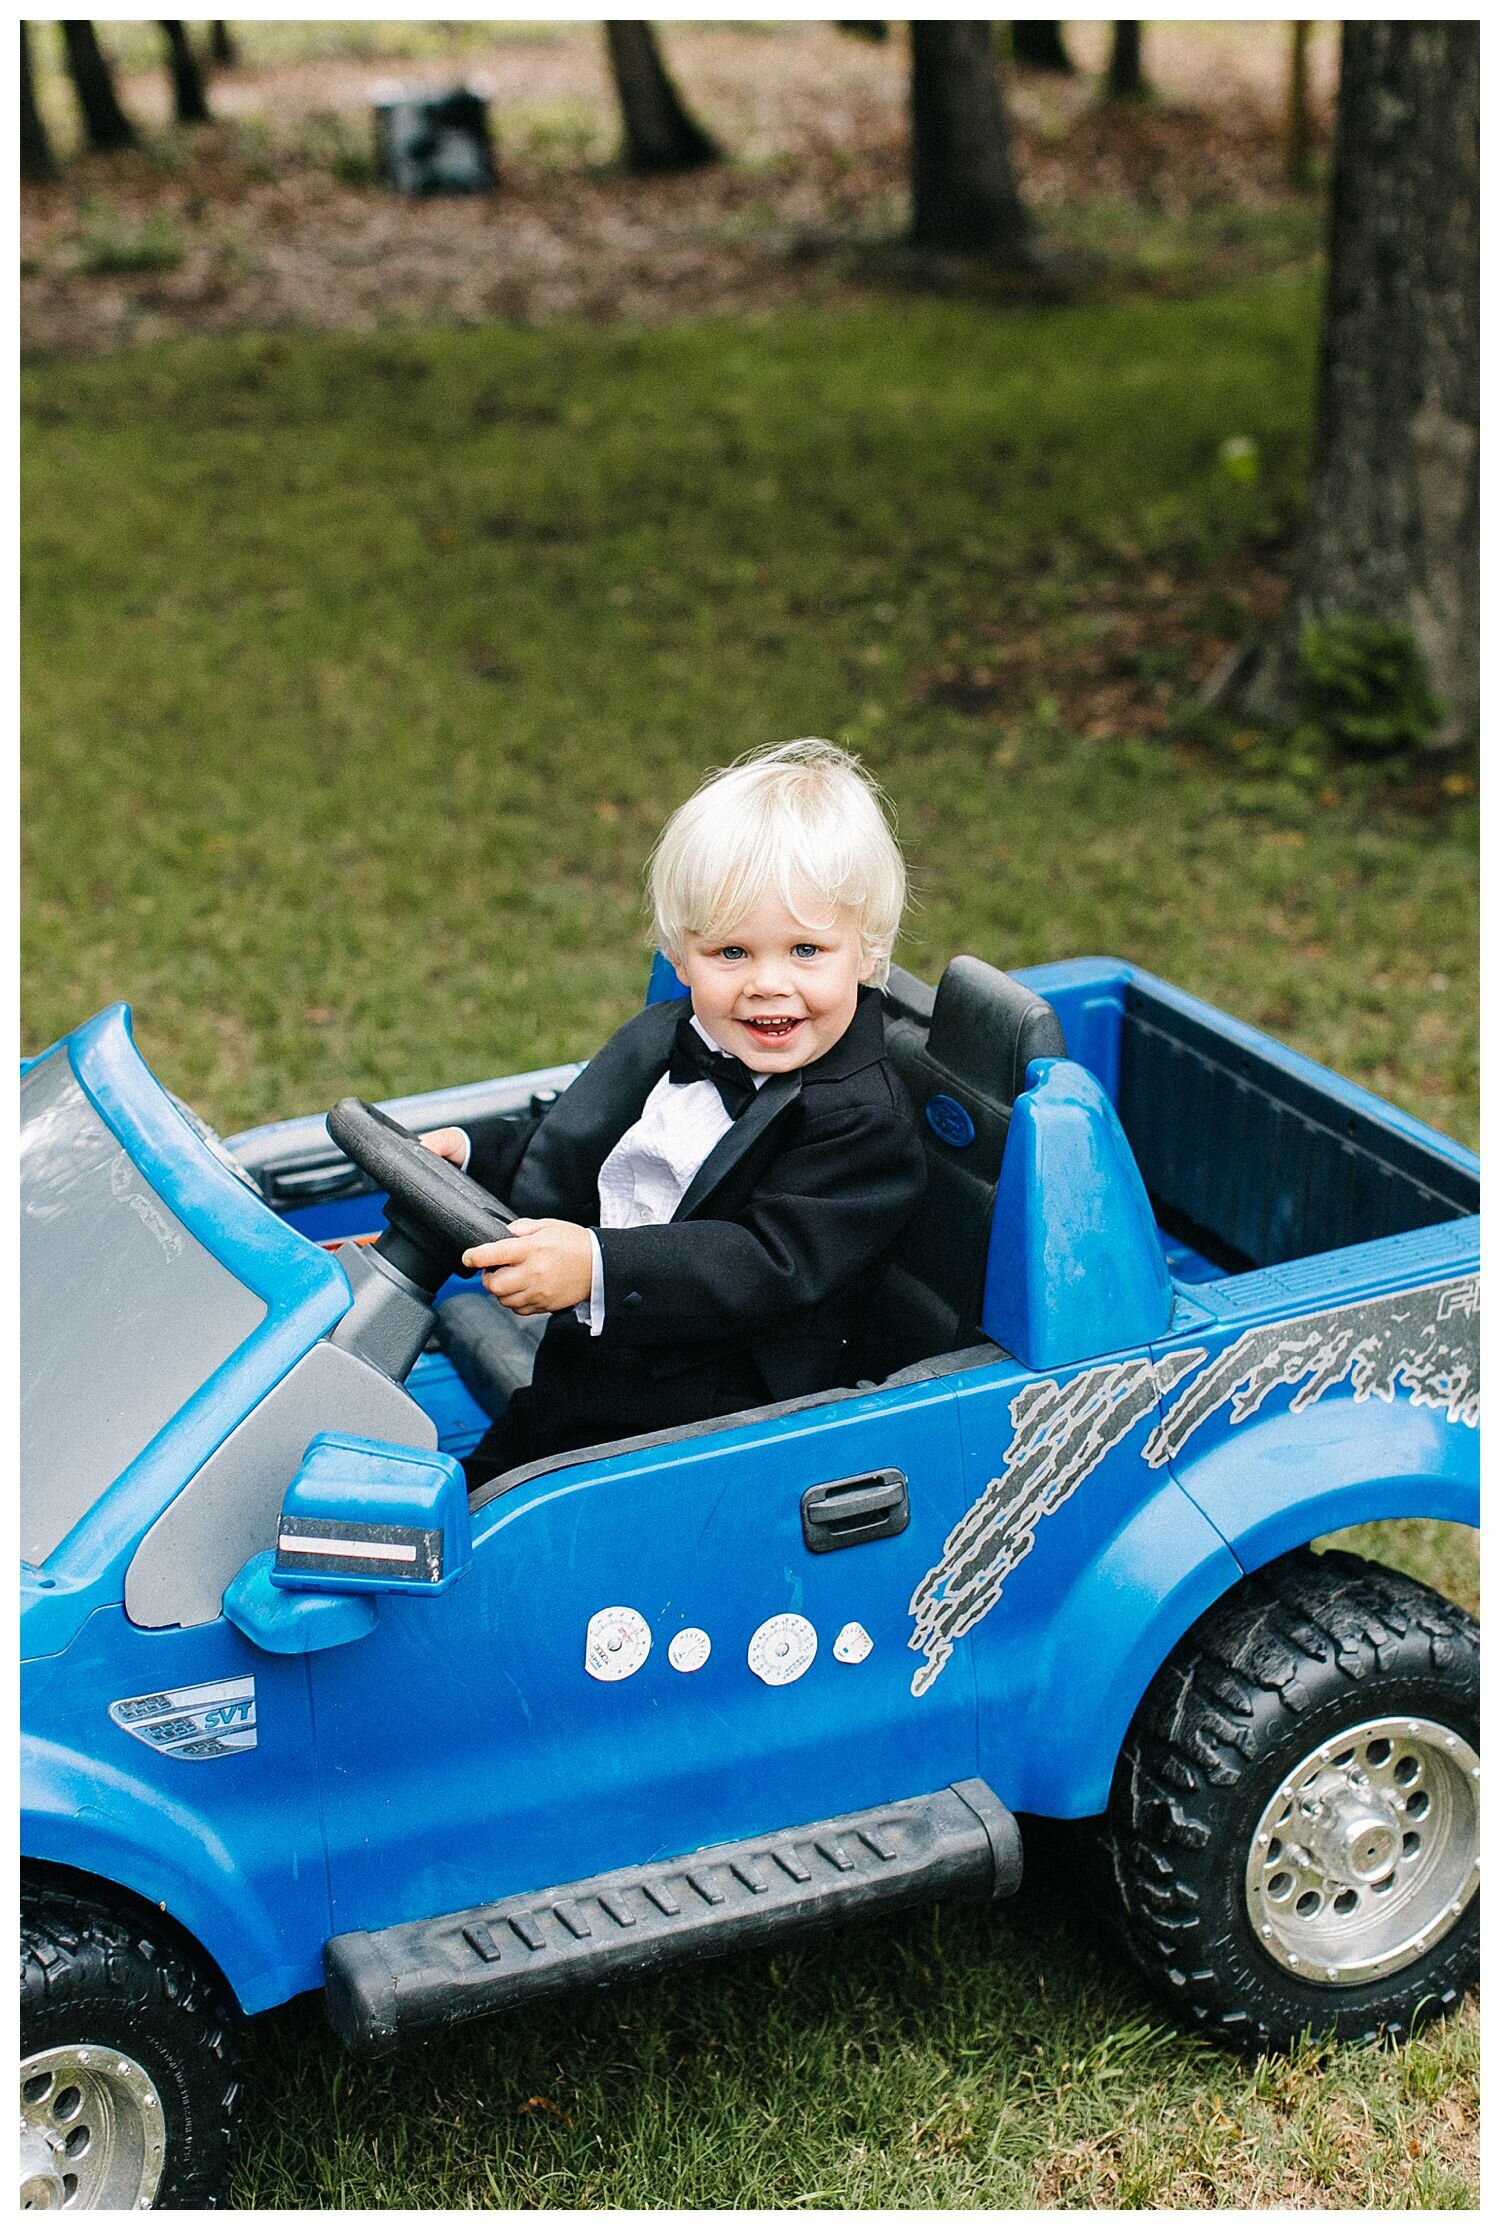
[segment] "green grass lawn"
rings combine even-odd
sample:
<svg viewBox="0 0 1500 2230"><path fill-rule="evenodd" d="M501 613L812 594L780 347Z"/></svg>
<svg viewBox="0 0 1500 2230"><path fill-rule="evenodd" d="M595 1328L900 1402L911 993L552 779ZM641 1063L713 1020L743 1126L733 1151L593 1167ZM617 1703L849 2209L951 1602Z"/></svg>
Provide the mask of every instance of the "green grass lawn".
<svg viewBox="0 0 1500 2230"><path fill-rule="evenodd" d="M1471 2207L1476 2204L1478 2021L1474 2008L1399 2050L1309 2048L1247 2065L1174 2029L1093 1941L1063 1892L1036 1886L1005 1906L929 1908L604 1994L567 1999L453 2032L374 2067L351 2062L310 2000L256 2023L248 2062L253 2128L234 2193L243 2207L603 2208Z"/></svg>
<svg viewBox="0 0 1500 2230"><path fill-rule="evenodd" d="M639 868L660 821L709 766L770 738L822 732L856 744L894 797L919 897L899 957L929 976L957 949L1006 965L1116 951L1257 1022L1471 1143L1477 1136L1477 809L1464 773L1426 801L1313 761L1277 767L1251 738L1207 731L1185 713L1194 626L1232 635L1249 610L1243 584L1283 546L1304 470L1316 328L1311 284L1278 276L1194 300L1004 313L949 300L803 312L766 322L198 342L24 373L23 1037L33 1051L112 998L129 997L146 1059L219 1128L588 1054L639 1003L646 963ZM374 2072L348 2063L305 2007L260 2022L250 2044L255 2128L236 2191L241 2205L1473 2205L1474 2015L1398 2053L1310 2053L1249 2068L1177 2036L1045 1886L992 1913L946 1912L472 2030ZM1416 1526L1385 1529L1381 1551L1472 1602L1476 1569L1468 1535ZM1118 639L1118 720L1076 715L1075 667ZM1230 478L1219 451L1235 435L1258 444L1259 478Z"/></svg>
<svg viewBox="0 0 1500 2230"><path fill-rule="evenodd" d="M147 1056L222 1129L324 1103L346 1090L389 1093L588 1053L637 1001L644 973L639 868L657 826L707 766L774 736L825 732L858 745L895 799L918 894L901 957L924 972L964 947L1004 965L1102 949L1121 952L1252 1018L1470 1141L1477 1121L1475 804L1466 798L1417 819L1358 789L1262 773L1172 735L1072 733L1048 684L967 709L929 681L964 646L1045 630L1043 672L1058 678L1140 576L1164 582L1163 627L1210 573L1225 581L1283 527L1303 464L1313 343L1310 289L1271 280L1202 300L1020 315L929 303L650 333L501 331L192 343L25 374L25 1034L41 1044L111 997L130 996ZM1258 442L1265 470L1248 489L1225 476L1217 452L1235 434Z"/></svg>

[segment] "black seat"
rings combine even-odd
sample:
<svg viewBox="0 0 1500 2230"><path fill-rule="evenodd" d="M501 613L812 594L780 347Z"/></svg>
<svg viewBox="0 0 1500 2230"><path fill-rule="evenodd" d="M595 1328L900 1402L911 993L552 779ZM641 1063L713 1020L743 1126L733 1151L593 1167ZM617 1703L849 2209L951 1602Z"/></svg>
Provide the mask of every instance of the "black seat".
<svg viewBox="0 0 1500 2230"><path fill-rule="evenodd" d="M880 1379L913 1362L976 1344L983 1336L979 1325L991 1215L1011 1111L1032 1058L1065 1053L1062 1030L1048 1002L1004 973L973 956L958 956L946 967L936 990L896 967L883 994L887 1050L912 1099L928 1164L927 1189L872 1300L860 1355L860 1375ZM518 1318L478 1289L449 1298L438 1310L438 1337L464 1384L490 1416L498 1416L515 1389L528 1382L547 1317Z"/></svg>
<svg viewBox="0 0 1500 2230"><path fill-rule="evenodd" d="M980 959L965 955L950 961L935 990L901 968L893 968L884 995L887 1050L912 1099L929 1167L923 1202L900 1238L887 1272L870 1304L863 1355L865 1374L877 1379L920 1359L973 1345L983 1337L979 1320L994 1198L1013 1105L1032 1059L1065 1054L1064 1036L1052 1007L1039 995Z"/></svg>

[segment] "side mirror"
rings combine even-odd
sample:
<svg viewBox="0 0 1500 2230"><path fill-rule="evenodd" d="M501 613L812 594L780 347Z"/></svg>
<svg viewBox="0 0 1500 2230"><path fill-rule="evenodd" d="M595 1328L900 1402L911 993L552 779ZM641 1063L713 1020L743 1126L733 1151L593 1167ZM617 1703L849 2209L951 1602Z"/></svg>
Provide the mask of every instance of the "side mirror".
<svg viewBox="0 0 1500 2230"><path fill-rule="evenodd" d="M323 1433L313 1439L283 1499L269 1581L279 1589L330 1594L391 1593L433 1595L442 1593L469 1567L471 1543L467 1494L461 1466L451 1456L343 1434Z"/></svg>
<svg viewBox="0 0 1500 2230"><path fill-rule="evenodd" d="M358 1639L376 1624L375 1594L438 1595L467 1569L472 1556L466 1487L460 1465L448 1455L343 1434L325 1433L314 1437L283 1499L274 1546L248 1561L224 1595L224 1615L256 1645L275 1654L301 1654Z"/></svg>

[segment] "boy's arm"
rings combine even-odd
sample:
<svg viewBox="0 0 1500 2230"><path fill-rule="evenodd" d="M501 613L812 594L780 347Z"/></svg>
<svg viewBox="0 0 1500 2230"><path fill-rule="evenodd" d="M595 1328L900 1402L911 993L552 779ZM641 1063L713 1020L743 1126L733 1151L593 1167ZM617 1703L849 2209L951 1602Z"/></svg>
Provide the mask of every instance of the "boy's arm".
<svg viewBox="0 0 1500 2230"><path fill-rule="evenodd" d="M598 1214L597 1180L601 1163L622 1134L639 1116L649 1090L663 1071L680 1002L669 1002L642 1010L616 1032L540 1117L508 1117L474 1141L468 1174L521 1215L559 1218L592 1225Z"/></svg>
<svg viewBox="0 0 1500 2230"><path fill-rule="evenodd" d="M925 1183L925 1157L908 1112L892 1103L864 1101L807 1120L800 1136L772 1162L744 1209L732 1220L699 1219L628 1229L600 1229L606 1308L603 1342L631 1346L693 1342L766 1332L854 1283L883 1257L919 1202Z"/></svg>
<svg viewBox="0 0 1500 2230"><path fill-rule="evenodd" d="M519 1165L543 1119L542 1115L507 1116L489 1127L480 1139L471 1139L466 1173L499 1200L508 1201Z"/></svg>
<svg viewBox="0 0 1500 2230"><path fill-rule="evenodd" d="M496 1198L506 1199L520 1161L540 1121L541 1117L507 1117L499 1119L507 1128L484 1139L477 1156L471 1134L462 1127L450 1125L418 1134L421 1144L471 1176Z"/></svg>

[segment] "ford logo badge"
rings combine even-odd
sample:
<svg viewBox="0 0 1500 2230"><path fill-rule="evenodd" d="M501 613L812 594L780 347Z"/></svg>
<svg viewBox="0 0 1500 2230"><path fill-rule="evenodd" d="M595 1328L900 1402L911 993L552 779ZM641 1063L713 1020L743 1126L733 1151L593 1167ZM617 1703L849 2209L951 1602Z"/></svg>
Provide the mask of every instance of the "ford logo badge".
<svg viewBox="0 0 1500 2230"><path fill-rule="evenodd" d="M961 1104L947 1094L935 1094L926 1101L924 1111L927 1122L935 1134L946 1143L955 1147L968 1147L973 1143L976 1135L973 1121Z"/></svg>

